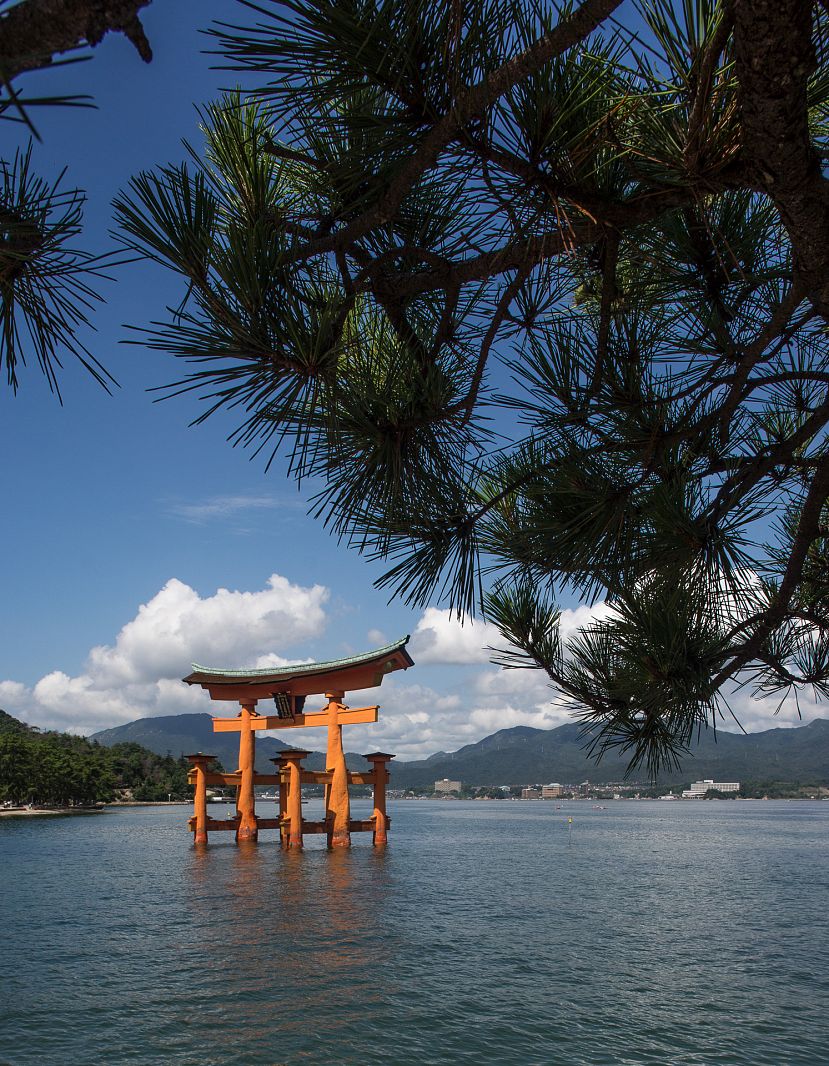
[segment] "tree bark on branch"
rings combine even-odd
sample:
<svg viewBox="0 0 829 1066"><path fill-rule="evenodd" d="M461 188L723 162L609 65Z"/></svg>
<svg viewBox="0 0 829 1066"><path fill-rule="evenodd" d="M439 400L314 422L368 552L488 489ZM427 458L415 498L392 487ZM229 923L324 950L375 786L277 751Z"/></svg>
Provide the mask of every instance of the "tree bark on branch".
<svg viewBox="0 0 829 1066"><path fill-rule="evenodd" d="M824 179L809 132L807 92L809 78L817 66L812 34L812 5L804 0L733 0L735 53L743 134L743 157L760 189L773 200L789 235L793 249L795 273L818 313L829 319L829 183Z"/></svg>
<svg viewBox="0 0 829 1066"><path fill-rule="evenodd" d="M48 66L56 57L83 47L98 45L108 32L124 33L146 63L152 59L152 52L138 14L141 9L149 4L151 0L24 0L0 16L0 72L7 83L20 74Z"/></svg>

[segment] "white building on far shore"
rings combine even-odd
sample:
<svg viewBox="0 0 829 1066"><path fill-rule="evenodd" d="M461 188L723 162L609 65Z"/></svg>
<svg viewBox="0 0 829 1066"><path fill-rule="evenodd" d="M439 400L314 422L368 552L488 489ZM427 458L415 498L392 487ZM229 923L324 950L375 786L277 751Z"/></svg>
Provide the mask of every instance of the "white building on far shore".
<svg viewBox="0 0 829 1066"><path fill-rule="evenodd" d="M723 793L731 793L738 792L740 788L740 782L718 782L711 779L706 779L691 783L690 789L682 792L682 799L700 799L705 797L706 793L710 790L714 790Z"/></svg>

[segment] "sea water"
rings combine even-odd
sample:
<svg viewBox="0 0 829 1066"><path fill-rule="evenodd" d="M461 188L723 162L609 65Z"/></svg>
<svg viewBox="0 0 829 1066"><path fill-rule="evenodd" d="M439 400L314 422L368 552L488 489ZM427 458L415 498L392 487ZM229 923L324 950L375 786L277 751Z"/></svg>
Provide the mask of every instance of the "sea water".
<svg viewBox="0 0 829 1066"><path fill-rule="evenodd" d="M235 846L229 834L215 834L206 850L193 848L183 807L116 809L97 816L0 820L2 911L0 1063L10 1066L191 1066L305 1064L498 1064L504 1066L714 1066L819 1066L829 1063L829 802L614 802L597 811L587 802L407 802L393 803L389 849L373 849L368 834L355 835L352 850L327 853L320 838L310 838L305 852L281 852L268 831L258 845Z"/></svg>

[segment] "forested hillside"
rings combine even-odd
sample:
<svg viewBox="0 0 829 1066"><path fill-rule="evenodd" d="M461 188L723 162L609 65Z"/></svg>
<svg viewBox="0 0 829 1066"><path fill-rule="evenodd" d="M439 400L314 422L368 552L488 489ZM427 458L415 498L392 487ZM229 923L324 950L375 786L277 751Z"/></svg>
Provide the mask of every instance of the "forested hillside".
<svg viewBox="0 0 829 1066"><path fill-rule="evenodd" d="M157 754L135 743L122 743L107 747L85 738L52 731L42 733L0 710L0 802L25 803L62 806L111 802L128 789L133 799L147 801L188 798L193 793L187 782L187 759Z"/></svg>

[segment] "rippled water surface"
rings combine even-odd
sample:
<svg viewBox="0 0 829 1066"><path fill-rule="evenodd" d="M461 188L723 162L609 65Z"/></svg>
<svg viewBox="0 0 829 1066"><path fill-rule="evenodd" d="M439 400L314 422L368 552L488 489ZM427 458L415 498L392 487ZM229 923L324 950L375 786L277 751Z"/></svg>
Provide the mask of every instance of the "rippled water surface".
<svg viewBox="0 0 829 1066"><path fill-rule="evenodd" d="M631 800L595 812L587 803L413 802L393 804L392 844L383 854L360 833L351 852L328 853L314 837L305 853L281 852L268 832L258 846L237 847L222 833L204 850L194 850L183 824L189 812L182 807L123 809L92 817L0 820L0 879L3 915L0 1020L0 1064L7 1066L282 1064L479 1064L580 1066L749 1064L753 1066L824 1066L829 1063L829 803L783 802L636 803Z"/></svg>

